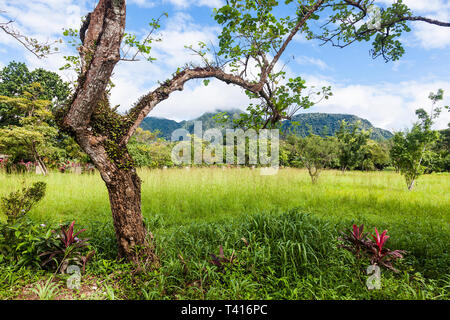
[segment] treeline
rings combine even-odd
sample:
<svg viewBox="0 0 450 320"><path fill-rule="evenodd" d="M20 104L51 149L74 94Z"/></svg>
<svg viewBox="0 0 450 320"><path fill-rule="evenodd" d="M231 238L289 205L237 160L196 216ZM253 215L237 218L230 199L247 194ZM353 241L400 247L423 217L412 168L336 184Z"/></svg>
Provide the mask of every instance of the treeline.
<svg viewBox="0 0 450 320"><path fill-rule="evenodd" d="M377 141L369 139L370 131L361 130L358 123L349 125L344 120L335 136L325 137L314 134L304 137L300 137L292 134L280 140L280 166L300 168L307 168L307 166L314 165L320 169L357 170L369 171L389 169L399 171L391 157L391 151L394 143L392 139ZM171 161L171 153L175 143L159 137L159 131L151 132L139 128L128 144L128 148L138 167L158 168L178 166ZM450 129L440 131L440 138L433 147L432 156L422 163L427 167L426 173L450 171ZM223 163L226 163L226 148L224 145L223 154ZM245 166L254 166L248 160L247 156ZM209 142L202 141L203 150ZM207 166L204 162L201 166Z"/></svg>
<svg viewBox="0 0 450 320"><path fill-rule="evenodd" d="M373 128L367 130L367 124L359 122L350 123L344 120L339 122L339 129L333 129L334 136L320 135L311 126L307 129L308 135L304 136L304 124L302 128L303 135L299 135L296 127L291 124L290 134L282 131L283 136L279 146L279 155L280 165L286 167L307 168L313 182L317 181L322 169L356 170L397 170L413 181L422 173L450 171L450 129L438 132L431 130L431 125L440 112L438 107L429 114L421 109L416 112L420 121L408 132L397 132L392 138L381 140L373 140ZM83 153L72 138L57 129L54 113L70 99L71 89L69 84L65 82L55 73L40 69L29 71L26 65L22 63L12 62L0 71L0 167L9 172L39 170L44 174L53 167L65 173L70 167L92 171L89 157ZM129 142L128 149L138 167L159 168L176 166L171 155L175 143L160 137L161 133L139 129ZM436 95L430 95L434 105L444 96L441 89ZM224 145L223 160L212 164L226 163L226 149ZM247 155L243 165L254 166L249 160ZM202 141L202 149L208 148L208 142Z"/></svg>

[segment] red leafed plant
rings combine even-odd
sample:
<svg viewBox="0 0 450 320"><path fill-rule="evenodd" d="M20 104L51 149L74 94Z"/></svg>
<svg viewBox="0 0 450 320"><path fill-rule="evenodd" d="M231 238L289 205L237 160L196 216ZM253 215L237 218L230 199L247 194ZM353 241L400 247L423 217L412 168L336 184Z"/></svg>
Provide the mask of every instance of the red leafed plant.
<svg viewBox="0 0 450 320"><path fill-rule="evenodd" d="M359 259L362 255L369 258L372 264L381 265L395 272L399 272L393 266L392 264L395 260L404 258L402 257L406 252L402 250L391 250L384 247L387 240L390 236L387 236L387 230L384 230L381 235L375 227L375 235L370 235L374 238L375 242L370 239L367 233L363 233L364 226L357 227L355 223L348 233L341 232L342 236L338 239L343 242L340 246L341 247L355 254Z"/></svg>
<svg viewBox="0 0 450 320"><path fill-rule="evenodd" d="M65 226L61 226L61 235L60 239L65 247L66 248L67 248L72 245L79 243L80 244L84 243L85 246L86 244L86 240L80 240L76 237L83 232L87 230L86 229L82 229L77 232L74 235L74 229L75 221L73 221L70 225L66 231Z"/></svg>
<svg viewBox="0 0 450 320"><path fill-rule="evenodd" d="M84 272L87 261L92 257L96 250L89 251L86 255L83 255L84 248L89 246L88 239L81 239L77 237L87 229L82 229L76 232L74 230L75 220L69 226L65 225L61 225L61 231L58 237L59 240L54 243L51 249L41 254L40 257L48 257L41 265L44 266L53 261L56 265L58 270L63 274L71 262L82 266Z"/></svg>

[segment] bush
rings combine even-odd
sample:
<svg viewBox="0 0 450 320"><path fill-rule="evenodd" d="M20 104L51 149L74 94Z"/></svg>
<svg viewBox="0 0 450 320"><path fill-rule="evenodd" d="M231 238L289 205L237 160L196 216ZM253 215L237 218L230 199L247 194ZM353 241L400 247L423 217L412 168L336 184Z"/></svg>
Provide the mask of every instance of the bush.
<svg viewBox="0 0 450 320"><path fill-rule="evenodd" d="M46 187L46 183L42 182L35 182L32 186L28 188L24 187L20 190L11 193L7 196L1 198L0 203L0 209L7 217L7 224L14 224L16 221L18 219L25 216L31 209L34 205L38 203L45 195Z"/></svg>
<svg viewBox="0 0 450 320"><path fill-rule="evenodd" d="M36 182L30 187L24 187L20 190L11 193L7 196L0 199L0 210L6 215L7 219L6 223L0 222L0 262L7 262L15 264L19 266L24 265L39 265L39 260L38 253L41 247L46 245L51 236L51 230L45 229L45 225L38 226L25 216L37 202L38 203L45 195L46 187L46 183L42 182Z"/></svg>
<svg viewBox="0 0 450 320"><path fill-rule="evenodd" d="M0 263L7 263L18 267L23 266L40 267L40 260L39 253L48 248L53 236L52 230L44 225L38 225L30 220L28 217L22 217L14 223L0 223Z"/></svg>

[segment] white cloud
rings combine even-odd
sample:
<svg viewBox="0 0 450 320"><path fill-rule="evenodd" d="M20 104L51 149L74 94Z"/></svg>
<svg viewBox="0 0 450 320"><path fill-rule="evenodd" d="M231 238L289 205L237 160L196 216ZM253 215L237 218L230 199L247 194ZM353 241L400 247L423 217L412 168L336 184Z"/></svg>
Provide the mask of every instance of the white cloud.
<svg viewBox="0 0 450 320"><path fill-rule="evenodd" d="M249 101L243 90L238 87L232 85L228 85L218 80L212 80L206 87L198 81L194 84L187 85L183 91L173 93L170 98L159 104L150 114L150 116L155 116L169 118L177 121L196 118L200 116L204 113L219 110L244 109L248 106Z"/></svg>
<svg viewBox="0 0 450 320"><path fill-rule="evenodd" d="M151 8L159 4L164 3L168 3L174 6L179 9L185 9L191 6L205 6L213 8L217 8L223 6L223 1L219 0L162 0L158 1L154 0L129 0L129 4L134 4L144 8Z"/></svg>
<svg viewBox="0 0 450 320"><path fill-rule="evenodd" d="M434 13L440 11L444 9L450 9L450 3L446 0L426 0L428 1L420 0L404 0L403 3L407 5L414 13ZM380 2L385 4L390 5L398 0L380 0Z"/></svg>
<svg viewBox="0 0 450 320"><path fill-rule="evenodd" d="M450 46L450 32L449 28L442 27L424 22L412 22L413 34L419 45L426 49L445 48ZM435 19L446 22L450 21L450 1L444 0L430 0L426 1L420 0L404 0L403 2L410 8L414 15L424 16L428 18ZM389 5L393 3L393 0L380 0L383 4Z"/></svg>
<svg viewBox="0 0 450 320"><path fill-rule="evenodd" d="M220 0L162 0L165 2L171 3L177 7L182 8L187 8L190 6L205 6L213 8L218 8L222 6L224 1Z"/></svg>
<svg viewBox="0 0 450 320"><path fill-rule="evenodd" d="M317 67L322 70L330 69L330 67L322 60L318 58L303 56L297 56L296 55L295 60L299 65L312 65Z"/></svg>
<svg viewBox="0 0 450 320"><path fill-rule="evenodd" d="M0 8L6 12L7 17L15 21L14 26L28 36L35 37L43 41L57 37L61 37L63 28L79 28L80 24L80 18L88 12L88 9L92 9L92 1L88 0L77 1L73 0L36 0L32 1L24 0L18 0L12 1L8 0L0 1Z"/></svg>
<svg viewBox="0 0 450 320"><path fill-rule="evenodd" d="M165 28L160 33L163 40L160 42L154 44L153 53L159 62L163 62L174 71L186 63L195 62L199 63L200 61L199 57L192 54L192 52L185 48L185 46L190 45L196 47L199 41L209 44L216 42L219 29L215 27L204 26L196 24L194 19L188 14L180 12L169 18Z"/></svg>
<svg viewBox="0 0 450 320"><path fill-rule="evenodd" d="M155 6L157 4L153 1L147 0L129 0L130 5L131 4L135 4L139 6L139 7L146 8L151 8Z"/></svg>
<svg viewBox="0 0 450 320"><path fill-rule="evenodd" d="M431 109L431 102L428 98L429 92L435 92L440 88L444 89L445 93L445 98L441 105L446 105L450 104L450 81L407 81L399 83L383 83L371 85L364 85L354 84L346 86L341 86L329 81L309 77L307 83L319 86L328 85L332 86L333 96L328 100L324 100L312 108L307 112L317 112L344 113L353 114L370 121L374 125L389 130L402 130L412 125L417 119L414 111L419 108L423 108L428 111ZM450 114L444 111L434 125L436 129L445 129L450 121Z"/></svg>
<svg viewBox="0 0 450 320"><path fill-rule="evenodd" d="M442 49L450 46L450 29L426 23L421 23L414 27L414 34L420 42L421 46L427 49L434 49L438 48ZM433 17L441 21L450 21L450 13L443 12Z"/></svg>

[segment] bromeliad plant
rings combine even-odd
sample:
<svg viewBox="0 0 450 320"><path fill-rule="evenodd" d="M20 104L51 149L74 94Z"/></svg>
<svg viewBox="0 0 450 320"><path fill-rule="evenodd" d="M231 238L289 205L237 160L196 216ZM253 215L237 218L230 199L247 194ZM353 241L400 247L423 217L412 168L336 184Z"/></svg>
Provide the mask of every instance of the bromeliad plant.
<svg viewBox="0 0 450 320"><path fill-rule="evenodd" d="M87 239L81 239L77 237L87 229L82 229L76 232L74 230L75 220L69 226L65 225L61 225L61 232L57 235L58 241L54 243L53 247L49 250L40 254L40 257L47 257L40 265L44 266L52 262L56 265L56 272L64 273L68 266L72 263L82 266L83 273L84 272L86 264L96 251L94 250L89 251L84 255L86 247L90 246Z"/></svg>
<svg viewBox="0 0 450 320"><path fill-rule="evenodd" d="M344 243L339 246L355 254L356 258L361 258L365 256L369 258L372 265L378 265L383 266L395 272L399 272L393 267L392 263L396 260L401 259L406 252L402 250L391 250L385 247L384 246L390 236L387 236L387 230L384 230L380 235L376 227L375 230L375 235L371 233L371 235L375 241L373 241L368 237L369 233L363 233L364 227L363 223L360 227L354 224L348 233L341 232L342 236L338 239Z"/></svg>

